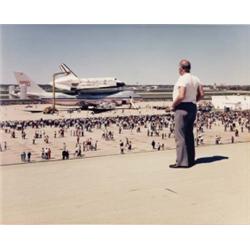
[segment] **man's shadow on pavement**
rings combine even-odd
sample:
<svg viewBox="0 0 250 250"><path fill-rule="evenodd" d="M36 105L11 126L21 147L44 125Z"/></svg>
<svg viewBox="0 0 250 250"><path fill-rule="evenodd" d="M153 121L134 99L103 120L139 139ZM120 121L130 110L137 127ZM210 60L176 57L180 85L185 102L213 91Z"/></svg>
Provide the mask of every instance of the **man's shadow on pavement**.
<svg viewBox="0 0 250 250"><path fill-rule="evenodd" d="M217 161L229 159L229 157L224 156L220 156L216 155L215 156L205 157L199 158L195 161L195 165L200 164L207 163L211 163Z"/></svg>

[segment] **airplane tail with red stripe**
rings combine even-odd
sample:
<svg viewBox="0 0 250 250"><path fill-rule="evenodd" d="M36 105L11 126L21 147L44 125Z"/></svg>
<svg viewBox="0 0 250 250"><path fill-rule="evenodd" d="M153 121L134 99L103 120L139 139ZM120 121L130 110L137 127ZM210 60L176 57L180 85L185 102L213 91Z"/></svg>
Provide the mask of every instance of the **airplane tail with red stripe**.
<svg viewBox="0 0 250 250"><path fill-rule="evenodd" d="M29 92L44 93L46 93L47 92L43 89L28 76L25 73L21 72L14 72L14 75L19 85L26 85Z"/></svg>

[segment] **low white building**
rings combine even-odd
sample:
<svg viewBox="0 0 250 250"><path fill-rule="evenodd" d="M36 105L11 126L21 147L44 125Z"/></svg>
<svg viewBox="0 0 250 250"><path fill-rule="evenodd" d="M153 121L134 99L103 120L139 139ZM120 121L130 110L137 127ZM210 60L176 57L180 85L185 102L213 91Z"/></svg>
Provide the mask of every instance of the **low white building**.
<svg viewBox="0 0 250 250"><path fill-rule="evenodd" d="M230 96L212 96L212 103L215 109L218 109L223 110L227 108L227 109L234 110L250 110L250 96L243 96L234 95Z"/></svg>

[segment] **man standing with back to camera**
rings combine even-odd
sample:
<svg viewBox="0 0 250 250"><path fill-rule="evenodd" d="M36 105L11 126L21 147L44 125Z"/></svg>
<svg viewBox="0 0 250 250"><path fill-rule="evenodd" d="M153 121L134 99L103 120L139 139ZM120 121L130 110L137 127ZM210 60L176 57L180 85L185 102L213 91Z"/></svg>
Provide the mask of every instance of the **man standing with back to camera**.
<svg viewBox="0 0 250 250"><path fill-rule="evenodd" d="M190 74L191 67L191 63L187 60L182 59L179 64L179 72L180 76L177 82L174 87L173 94L173 99L172 108L175 112L175 130L176 152L177 156L176 159L176 163L169 166L169 167L174 168L185 168L192 167L195 163L195 148L194 141L193 128L194 122L196 118L196 114L197 110L196 103L198 101L204 96L204 92L201 84L199 78L195 76Z"/></svg>

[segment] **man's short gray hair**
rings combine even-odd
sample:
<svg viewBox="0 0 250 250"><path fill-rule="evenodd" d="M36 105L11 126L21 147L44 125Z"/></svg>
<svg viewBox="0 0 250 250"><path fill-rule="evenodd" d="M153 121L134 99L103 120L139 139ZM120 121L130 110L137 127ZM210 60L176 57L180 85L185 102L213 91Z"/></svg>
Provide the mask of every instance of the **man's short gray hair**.
<svg viewBox="0 0 250 250"><path fill-rule="evenodd" d="M186 72L190 72L191 68L191 64L188 60L184 59L180 61L180 67Z"/></svg>

